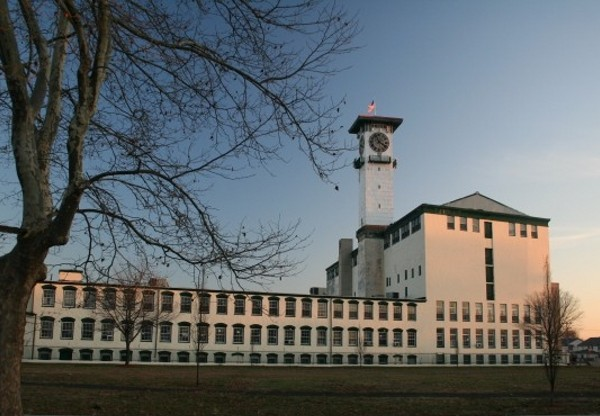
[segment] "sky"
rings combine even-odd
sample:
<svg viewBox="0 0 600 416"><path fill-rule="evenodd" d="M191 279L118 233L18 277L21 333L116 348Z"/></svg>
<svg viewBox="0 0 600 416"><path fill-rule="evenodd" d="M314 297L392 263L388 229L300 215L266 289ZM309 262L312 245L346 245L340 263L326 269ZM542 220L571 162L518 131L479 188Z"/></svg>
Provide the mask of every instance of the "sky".
<svg viewBox="0 0 600 416"><path fill-rule="evenodd" d="M394 137L394 151L399 163L395 176L395 218L399 218L422 203L442 204L477 191L529 215L550 219L550 257L553 279L577 298L584 314L578 325L580 337L600 336L600 214L600 27L600 1L382 1L343 1L348 11L356 14L363 29L356 42L361 48L336 62L349 68L335 77L329 87L331 97L346 96L347 106L342 110L340 140L349 139L347 131L358 114L365 114L372 99L376 101L377 115L404 118ZM222 196L221 213L224 218L254 220L301 220L301 231L310 235L308 246L298 255L305 260L299 274L271 285L269 291L307 293L310 287L325 285L325 268L336 261L339 238L354 237L358 224L358 174L351 166L332 176L339 190L315 177L306 161L294 156L286 163L276 163L246 181L230 184ZM347 154L349 161L357 155Z"/></svg>

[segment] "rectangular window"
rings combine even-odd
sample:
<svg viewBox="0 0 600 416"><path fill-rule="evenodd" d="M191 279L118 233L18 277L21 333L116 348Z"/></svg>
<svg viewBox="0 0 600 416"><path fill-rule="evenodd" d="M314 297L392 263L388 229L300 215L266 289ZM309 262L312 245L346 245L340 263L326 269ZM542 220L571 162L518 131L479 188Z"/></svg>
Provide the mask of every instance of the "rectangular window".
<svg viewBox="0 0 600 416"><path fill-rule="evenodd" d="M180 312L183 313L191 313L192 302L192 298L191 295L184 295L182 294L180 298Z"/></svg>
<svg viewBox="0 0 600 416"><path fill-rule="evenodd" d="M531 225L531 236L533 239L537 239L538 237L538 230L537 225Z"/></svg>
<svg viewBox="0 0 600 416"><path fill-rule="evenodd" d="M66 308L74 308L76 305L76 290L74 289L65 289L67 288L63 289L63 304L62 306Z"/></svg>
<svg viewBox="0 0 600 416"><path fill-rule="evenodd" d="M486 300L495 300L495 291L494 284L492 283L487 283L486 286Z"/></svg>
<svg viewBox="0 0 600 416"><path fill-rule="evenodd" d="M471 333L470 329L464 327L462 337L463 335L463 348L471 348Z"/></svg>
<svg viewBox="0 0 600 416"><path fill-rule="evenodd" d="M179 325L178 342L181 343L189 343L190 341L190 325Z"/></svg>
<svg viewBox="0 0 600 416"><path fill-rule="evenodd" d="M493 303L488 303L487 307L488 319L488 323L494 323L495 321L495 308Z"/></svg>
<svg viewBox="0 0 600 416"><path fill-rule="evenodd" d="M210 300L211 298L209 294L201 294L199 297L199 312L202 314L209 314L210 312ZM228 313L227 312L227 298L224 298L225 309L224 314ZM191 304L192 300L190 295L190 310L191 308Z"/></svg>
<svg viewBox="0 0 600 416"><path fill-rule="evenodd" d="M318 318L327 318L328 314L327 312L327 308L328 304L327 301L318 301L318 309L317 314Z"/></svg>
<svg viewBox="0 0 600 416"><path fill-rule="evenodd" d="M343 317L343 304L340 300L340 302L337 301L333 303L333 317L337 319L342 319Z"/></svg>
<svg viewBox="0 0 600 416"><path fill-rule="evenodd" d="M493 238L493 233L492 224L493 223L485 221L487 222L484 222L484 236L489 239Z"/></svg>
<svg viewBox="0 0 600 416"><path fill-rule="evenodd" d="M439 321L444 321L445 317L444 316L444 301L436 301L436 320Z"/></svg>
<svg viewBox="0 0 600 416"><path fill-rule="evenodd" d="M52 319L46 319L42 318L41 321L40 339L52 339L53 337L53 332L54 320Z"/></svg>
<svg viewBox="0 0 600 416"><path fill-rule="evenodd" d="M450 348L458 348L458 329L456 328L451 328L450 331Z"/></svg>
<svg viewBox="0 0 600 416"><path fill-rule="evenodd" d="M417 319L417 306L414 304L409 304L407 308L408 320L409 321L416 321Z"/></svg>
<svg viewBox="0 0 600 416"><path fill-rule="evenodd" d="M480 348L479 349L483 348L484 338L484 336L483 329L476 329L476 348Z"/></svg>
<svg viewBox="0 0 600 416"><path fill-rule="evenodd" d="M326 346L327 344L327 328L317 328L317 345L320 346Z"/></svg>
<svg viewBox="0 0 600 416"><path fill-rule="evenodd" d="M475 319L476 317L476 322L483 322L483 304L481 303L477 303L475 304L476 310L476 314Z"/></svg>
<svg viewBox="0 0 600 416"><path fill-rule="evenodd" d="M302 302L302 317L305 318L311 318L312 316L312 301L309 299L303 299Z"/></svg>
<svg viewBox="0 0 600 416"><path fill-rule="evenodd" d="M302 329L301 327L301 345L305 345L306 346L311 345L311 328L307 327L303 327Z"/></svg>
<svg viewBox="0 0 600 416"><path fill-rule="evenodd" d="M275 298L271 299L269 299L269 315L272 316L279 316L279 299Z"/></svg>
<svg viewBox="0 0 600 416"><path fill-rule="evenodd" d="M143 293L142 300L142 307L143 311L153 311L154 309L154 292L148 291Z"/></svg>
<svg viewBox="0 0 600 416"><path fill-rule="evenodd" d="M252 298L251 303L252 303L252 307L251 312L253 316L261 316L262 314L262 298Z"/></svg>
<svg viewBox="0 0 600 416"><path fill-rule="evenodd" d="M516 234L516 224L512 222L508 224L509 230L508 232L509 236L515 236Z"/></svg>
<svg viewBox="0 0 600 416"><path fill-rule="evenodd" d="M519 305L517 304L512 304L512 323L519 323Z"/></svg>
<svg viewBox="0 0 600 416"><path fill-rule="evenodd" d="M507 305L505 304L500 304L500 323L507 323Z"/></svg>
<svg viewBox="0 0 600 416"><path fill-rule="evenodd" d="M83 322L82 320L81 335L81 339L84 340L93 340L94 336L94 321L88 321L84 320Z"/></svg>
<svg viewBox="0 0 600 416"><path fill-rule="evenodd" d="M208 324L200 324L197 326L198 330L198 342L202 344L205 344L209 342L209 328Z"/></svg>
<svg viewBox="0 0 600 416"><path fill-rule="evenodd" d="M333 346L343 346L343 330L340 328L334 328L333 331L333 337L332 342Z"/></svg>
<svg viewBox="0 0 600 416"><path fill-rule="evenodd" d="M237 315L245 315L245 298L243 297L236 297L234 300L234 314Z"/></svg>
<svg viewBox="0 0 600 416"><path fill-rule="evenodd" d="M173 294L171 293L162 293L161 296L161 310L164 312L172 312L173 310Z"/></svg>
<svg viewBox="0 0 600 416"><path fill-rule="evenodd" d="M393 346L396 347L402 347L402 331L400 330L394 330L393 333Z"/></svg>
<svg viewBox="0 0 600 416"><path fill-rule="evenodd" d="M532 345L532 335L530 330L525 330L524 333L524 348L527 349L531 349Z"/></svg>
<svg viewBox="0 0 600 416"><path fill-rule="evenodd" d="M160 324L160 342L171 342L171 334L172 326L170 323Z"/></svg>
<svg viewBox="0 0 600 416"><path fill-rule="evenodd" d="M393 306L393 319L396 321L401 321L402 319L402 304L398 303L395 303Z"/></svg>
<svg viewBox="0 0 600 416"><path fill-rule="evenodd" d="M513 349L520 349L520 331L518 330L513 330L512 333L512 345Z"/></svg>
<svg viewBox="0 0 600 416"><path fill-rule="evenodd" d="M74 321L68 320L69 321L63 320L61 323L61 339L73 339L74 325Z"/></svg>
<svg viewBox="0 0 600 416"><path fill-rule="evenodd" d="M84 290L84 303L83 307L87 309L95 309L96 305L96 291L94 290Z"/></svg>
<svg viewBox="0 0 600 416"><path fill-rule="evenodd" d="M225 344L226 342L226 327L224 326L215 326L215 343L218 344Z"/></svg>
<svg viewBox="0 0 600 416"><path fill-rule="evenodd" d="M296 313L296 299L286 299L285 302L285 316L288 317L295 317Z"/></svg>
<svg viewBox="0 0 600 416"><path fill-rule="evenodd" d="M366 346L373 346L373 331L370 329L365 329L363 332L363 345Z"/></svg>
<svg viewBox="0 0 600 416"><path fill-rule="evenodd" d="M114 339L114 323L112 322L107 321L101 323L101 340L104 341L113 341Z"/></svg>
<svg viewBox="0 0 600 416"><path fill-rule="evenodd" d="M293 327L285 327L284 332L284 341L285 345L294 345L295 341L295 328Z"/></svg>
<svg viewBox="0 0 600 416"><path fill-rule="evenodd" d="M470 320L470 303L468 302L462 302L462 320L465 322L469 322Z"/></svg>
<svg viewBox="0 0 600 416"><path fill-rule="evenodd" d="M217 314L227 314L227 310L228 298L226 297L217 297Z"/></svg>
<svg viewBox="0 0 600 416"><path fill-rule="evenodd" d="M243 344L244 342L244 327L242 326L234 326L233 329L233 343L236 344Z"/></svg>
<svg viewBox="0 0 600 416"><path fill-rule="evenodd" d="M454 230L455 228L455 217L453 216L447 216L447 229L450 230Z"/></svg>
<svg viewBox="0 0 600 416"><path fill-rule="evenodd" d="M142 342L152 342L153 334L153 327L151 324L147 323L143 323L141 327L140 336Z"/></svg>
<svg viewBox="0 0 600 416"><path fill-rule="evenodd" d="M488 265L492 265L494 264L493 257L493 249L489 248L486 248L485 251L485 264Z"/></svg>
<svg viewBox="0 0 600 416"><path fill-rule="evenodd" d="M449 303L449 320L452 321L457 321L457 303L456 301L452 301L450 302Z"/></svg>
<svg viewBox="0 0 600 416"><path fill-rule="evenodd" d="M379 309L379 320L387 320L388 318L388 304L386 303L379 303L378 307Z"/></svg>
<svg viewBox="0 0 600 416"><path fill-rule="evenodd" d="M267 328L267 332L268 340L267 338L268 345L277 345L278 343L278 327L269 327Z"/></svg>
<svg viewBox="0 0 600 416"><path fill-rule="evenodd" d="M371 303L365 303L363 304L364 310L364 319L368 320L372 320L373 318L373 304Z"/></svg>
<svg viewBox="0 0 600 416"><path fill-rule="evenodd" d="M351 346L358 346L359 342L358 341L358 330L356 329L349 329L348 332L348 345Z"/></svg>
<svg viewBox="0 0 600 416"><path fill-rule="evenodd" d="M500 348L505 349L509 348L508 347L508 331L506 330L501 330L500 333Z"/></svg>
<svg viewBox="0 0 600 416"><path fill-rule="evenodd" d="M386 329L380 329L378 332L378 344L380 347L384 347L388 345L388 333Z"/></svg>
<svg viewBox="0 0 600 416"><path fill-rule="evenodd" d="M468 229L467 217L460 217L460 230L463 231L467 231Z"/></svg>
<svg viewBox="0 0 600 416"><path fill-rule="evenodd" d="M525 323L531 323L531 306L529 305L524 305L524 316L523 318Z"/></svg>
<svg viewBox="0 0 600 416"><path fill-rule="evenodd" d="M520 236L523 237L527 237L527 225L525 224L520 224Z"/></svg>
<svg viewBox="0 0 600 416"><path fill-rule="evenodd" d="M358 319L358 303L354 302L350 302L352 303L349 303L349 319Z"/></svg>
<svg viewBox="0 0 600 416"><path fill-rule="evenodd" d="M444 328L437 328L436 333L436 347L439 348L444 348L445 346L445 341Z"/></svg>
<svg viewBox="0 0 600 416"><path fill-rule="evenodd" d="M55 289L53 288L44 288L43 290L42 305L44 307L53 307L55 302Z"/></svg>
<svg viewBox="0 0 600 416"><path fill-rule="evenodd" d="M497 348L496 347L496 331L493 329L489 329L488 332L488 348L493 349Z"/></svg>
<svg viewBox="0 0 600 416"><path fill-rule="evenodd" d="M478 233L480 232L480 220L477 218L473 218L472 221L472 231Z"/></svg>
<svg viewBox="0 0 600 416"><path fill-rule="evenodd" d="M407 346L411 348L416 348L417 346L417 334L416 330L408 330L407 333Z"/></svg>

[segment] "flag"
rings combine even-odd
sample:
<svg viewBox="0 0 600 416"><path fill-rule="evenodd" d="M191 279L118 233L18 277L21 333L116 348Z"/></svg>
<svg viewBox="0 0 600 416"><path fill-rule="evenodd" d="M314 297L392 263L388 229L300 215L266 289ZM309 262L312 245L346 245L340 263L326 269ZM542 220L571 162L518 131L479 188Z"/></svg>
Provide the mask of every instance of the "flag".
<svg viewBox="0 0 600 416"><path fill-rule="evenodd" d="M374 100L368 105L367 112L370 113L374 113L376 108L376 105Z"/></svg>

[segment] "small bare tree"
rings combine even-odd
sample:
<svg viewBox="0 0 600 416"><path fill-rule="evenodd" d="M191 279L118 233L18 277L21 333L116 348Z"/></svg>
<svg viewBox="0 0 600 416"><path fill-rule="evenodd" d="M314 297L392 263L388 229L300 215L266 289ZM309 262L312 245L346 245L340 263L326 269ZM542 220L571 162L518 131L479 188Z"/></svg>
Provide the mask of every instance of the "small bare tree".
<svg viewBox="0 0 600 416"><path fill-rule="evenodd" d="M545 283L542 291L531 295L526 299L534 313L533 319L524 323L524 328L541 339L544 351L544 364L545 374L550 386L551 401L553 401L557 377L562 361L562 342L571 332L576 322L581 316L578 301L569 292L560 290L558 283L552 283L549 263L546 263Z"/></svg>
<svg viewBox="0 0 600 416"><path fill-rule="evenodd" d="M131 358L131 344L143 330L153 330L158 328L160 322L169 320L172 314L172 310L166 310L162 308L157 297L156 287L151 287L153 278L148 269L135 269L130 266L114 278L119 290L106 289L100 292L96 312L101 319L111 321L117 331L121 334L125 344L125 365L129 365Z"/></svg>

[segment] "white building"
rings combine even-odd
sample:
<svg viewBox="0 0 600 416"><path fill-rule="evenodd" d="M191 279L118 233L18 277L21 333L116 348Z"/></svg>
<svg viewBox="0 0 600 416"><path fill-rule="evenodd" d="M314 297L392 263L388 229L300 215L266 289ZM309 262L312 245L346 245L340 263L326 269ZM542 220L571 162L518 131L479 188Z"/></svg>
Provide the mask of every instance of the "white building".
<svg viewBox="0 0 600 416"><path fill-rule="evenodd" d="M543 361L540 338L523 328L523 323L531 319L532 311L526 303L527 296L543 287L549 251L548 219L529 216L477 193L442 205L423 204L393 223L393 176L396 162L393 156L393 136L403 119L375 116L359 116L349 131L359 139L359 155L354 164L359 174L359 225L356 249L352 239L340 239L338 260L327 269L327 287L325 291L311 290L311 295L248 292L198 291L188 288L145 287L151 310L156 312L154 319L148 319L142 332L132 343L132 361L192 361L196 352L201 361L223 363L308 364L529 364ZM25 359L119 360L123 358L124 342L108 320L98 315L95 302L98 291L114 290L118 293L123 288L89 284L74 280L70 279L37 284L31 297ZM168 319L161 318L160 311L168 311ZM193 341L200 338L200 347Z"/></svg>

